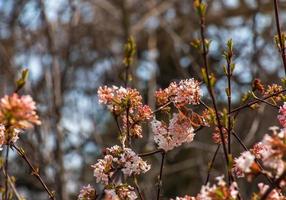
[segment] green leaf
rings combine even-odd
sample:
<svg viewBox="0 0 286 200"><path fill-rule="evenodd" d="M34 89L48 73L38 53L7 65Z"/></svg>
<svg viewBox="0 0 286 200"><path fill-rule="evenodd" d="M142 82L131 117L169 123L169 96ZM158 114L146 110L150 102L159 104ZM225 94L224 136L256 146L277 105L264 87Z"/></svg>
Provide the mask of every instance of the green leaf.
<svg viewBox="0 0 286 200"><path fill-rule="evenodd" d="M16 91L18 91L23 88L26 83L27 78L28 80L29 70L27 69L23 69L21 75L21 76L16 82Z"/></svg>

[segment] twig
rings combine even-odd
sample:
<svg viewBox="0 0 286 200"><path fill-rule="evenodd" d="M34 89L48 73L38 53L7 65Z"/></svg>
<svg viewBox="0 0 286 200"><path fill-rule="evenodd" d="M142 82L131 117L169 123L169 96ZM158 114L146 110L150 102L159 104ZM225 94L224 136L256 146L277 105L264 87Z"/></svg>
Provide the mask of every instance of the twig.
<svg viewBox="0 0 286 200"><path fill-rule="evenodd" d="M221 124L217 106L216 101L214 94L213 89L210 82L210 76L207 58L207 53L205 37L205 17L202 15L200 15L200 30L201 40L203 48L203 54L202 52L204 68L206 73L208 91L211 97L214 110L215 110L215 114L219 130L220 136L222 143L225 160L226 160L227 168L228 169L229 164L229 160L227 152L227 150L225 142L222 128L222 124ZM231 173L228 172L229 177L233 176L231 174Z"/></svg>
<svg viewBox="0 0 286 200"><path fill-rule="evenodd" d="M276 180L274 183L274 184L271 185L263 195L260 200L266 200L268 196L272 191L275 187L277 184L279 187L280 182L286 177L286 169L281 176L277 179Z"/></svg>
<svg viewBox="0 0 286 200"><path fill-rule="evenodd" d="M213 156L208 168L208 172L207 177L205 182L205 186L209 181L210 175L212 169L217 155L221 145L219 144L217 147L217 148Z"/></svg>
<svg viewBox="0 0 286 200"><path fill-rule="evenodd" d="M140 200L144 200L143 196L140 189L136 176L133 176L135 186L138 194L140 198Z"/></svg>
<svg viewBox="0 0 286 200"><path fill-rule="evenodd" d="M279 106L273 104L269 102L258 97L254 95L253 94L254 99L255 99L266 104L275 108L279 109Z"/></svg>
<svg viewBox="0 0 286 200"><path fill-rule="evenodd" d="M30 168L32 171L32 175L36 177L39 181L45 190L48 194L50 199L55 200L54 194L49 190L47 186L44 182L42 178L39 173L39 170L34 167L31 163L31 162L27 157L25 154L25 152L14 144L11 144L11 148L16 150L17 152L21 157L27 164Z"/></svg>
<svg viewBox="0 0 286 200"><path fill-rule="evenodd" d="M138 154L138 156L143 157L145 157L153 155L158 153L162 153L164 151L160 149L159 150L155 150L150 152Z"/></svg>
<svg viewBox="0 0 286 200"><path fill-rule="evenodd" d="M281 54L281 55L283 62L285 73L286 75L286 58L285 49L285 45L282 40L282 36L280 28L279 14L278 7L278 1L276 0L274 0L275 16L277 31L278 36L279 40L279 44L281 49L280 48Z"/></svg>
<svg viewBox="0 0 286 200"><path fill-rule="evenodd" d="M245 151L249 151L249 149L244 145L242 141L237 134L233 131L232 132L232 133L239 143L243 148ZM273 185L273 181L267 174L263 173L260 173L264 176L265 176L268 181L271 185ZM260 162L256 157L255 160L255 161L258 166L260 169L260 170L265 171Z"/></svg>
<svg viewBox="0 0 286 200"><path fill-rule="evenodd" d="M9 161L8 163L9 151L9 147L7 144L6 148L5 163L5 170L7 173L5 173L5 197L4 195L5 199L6 200L7 200L8 196L8 166Z"/></svg>
<svg viewBox="0 0 286 200"><path fill-rule="evenodd" d="M247 103L238 107L234 109L230 112L228 114L236 113L237 112L243 109L251 106L257 103L262 100L266 100L270 98L278 95L282 93L286 92L286 89L284 89L280 91L267 96L259 100L257 100L257 99Z"/></svg>
<svg viewBox="0 0 286 200"><path fill-rule="evenodd" d="M164 165L165 153L166 155L165 151L163 151L161 152L162 156L160 170L158 182L157 195L157 200L160 200L160 194L162 183L163 166Z"/></svg>
<svg viewBox="0 0 286 200"><path fill-rule="evenodd" d="M17 190L9 175L7 174L8 179L8 183L12 189L15 195L18 200L23 200L23 199ZM1 169L3 169L3 173L5 174L6 177L6 172L4 168Z"/></svg>
<svg viewBox="0 0 286 200"><path fill-rule="evenodd" d="M161 106L157 109L152 112L152 114L156 114L154 113L158 112L172 103L172 101L170 101L165 104Z"/></svg>

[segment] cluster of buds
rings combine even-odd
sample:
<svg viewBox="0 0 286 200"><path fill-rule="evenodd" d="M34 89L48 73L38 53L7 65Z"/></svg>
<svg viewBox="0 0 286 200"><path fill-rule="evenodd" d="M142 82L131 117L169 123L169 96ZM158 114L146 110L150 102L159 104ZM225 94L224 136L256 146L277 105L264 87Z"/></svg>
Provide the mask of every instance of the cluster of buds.
<svg viewBox="0 0 286 200"><path fill-rule="evenodd" d="M264 100L267 101L270 103L274 103L274 105L275 105L280 102L286 100L286 96L283 93L283 86L275 83L270 85L264 85L261 81L260 79L255 79L252 84L252 91L249 91L243 96L242 101L244 102L248 100L253 97L253 98L258 100L261 101L258 96L261 95L263 100L263 98L267 98ZM254 108L257 108L258 104L255 104L250 107ZM285 84L285 80L284 79L280 80Z"/></svg>
<svg viewBox="0 0 286 200"><path fill-rule="evenodd" d="M252 196L251 200L257 200L261 199L262 196L266 193L269 188L269 186L264 184L265 183L260 183L258 184L259 192L260 193L254 193ZM285 196L282 194L280 189L274 189L268 194L267 199L268 200L286 200L286 196Z"/></svg>
<svg viewBox="0 0 286 200"><path fill-rule="evenodd" d="M250 180L261 171L254 159L259 159L263 165L264 169L263 173L264 173L273 178L279 178L285 171L285 161L286 143L285 145L286 137L285 121L286 113L286 108L285 104L280 107L280 115L278 115L278 119L283 127L281 130L277 127L269 127L273 134L266 134L263 138L261 142L256 143L250 151L243 152L240 157L235 159L235 165L234 170L238 176L246 176Z"/></svg>
<svg viewBox="0 0 286 200"><path fill-rule="evenodd" d="M112 185L108 186L105 190L105 196L104 200L133 200L137 199L137 196L134 188L127 184L120 184L118 185Z"/></svg>
<svg viewBox="0 0 286 200"><path fill-rule="evenodd" d="M221 176L216 178L217 182L218 183L211 186L210 186L209 182L207 185L202 186L202 187L199 194L196 195L196 197L187 196L183 197L176 197L176 199L174 200L237 200L238 198L238 189L237 184L236 182L232 182L232 183L229 187L226 183L223 176Z"/></svg>
<svg viewBox="0 0 286 200"><path fill-rule="evenodd" d="M183 144L184 143L188 143L192 142L195 134L190 119L188 118L184 115L180 113L176 114L177 113L174 113L172 118L169 122L169 125L161 121L159 121L155 119L151 122L154 135L154 140L157 145L158 145L159 149L163 149L164 151L168 151Z"/></svg>
<svg viewBox="0 0 286 200"><path fill-rule="evenodd" d="M123 124L122 128L124 133L129 132L129 135L137 138L142 136L142 128L139 123L148 120L152 117L152 111L150 107L146 105L143 105L142 101L142 97L139 92L135 89L120 87L113 86L111 87L104 86L99 88L98 91L99 103L106 104L111 112L117 117L120 116Z"/></svg>
<svg viewBox="0 0 286 200"><path fill-rule="evenodd" d="M179 83L173 82L166 88L163 90L161 89L155 92L157 93L155 94L158 105L163 105L168 103L169 102L173 102L175 106L180 107L191 104L195 105L200 103L200 99L201 95L199 84L200 85L198 81L193 79L188 79L184 80L181 80Z"/></svg>
<svg viewBox="0 0 286 200"><path fill-rule="evenodd" d="M268 85L264 93L264 96L267 96L275 94L282 91L283 89L281 85L275 84L271 84L273 85ZM283 101L281 100L285 100L285 96L281 93L280 94L273 96L272 99L273 100L276 102Z"/></svg>
<svg viewBox="0 0 286 200"><path fill-rule="evenodd" d="M212 141L213 139L214 143L219 144L223 143L222 142L219 128L217 127L216 127L212 135ZM227 144L228 142L228 133L226 128L222 128L223 135L224 139L224 143Z"/></svg>
<svg viewBox="0 0 286 200"><path fill-rule="evenodd" d="M10 96L6 95L0 101L0 145L12 143L17 141L19 133L22 131L20 130L28 129L33 127L33 125L40 125L41 123L37 114L36 113L36 105L32 98L27 95L21 96L15 93Z"/></svg>
<svg viewBox="0 0 286 200"><path fill-rule="evenodd" d="M115 145L115 146L106 149L106 154L103 159L99 159L97 163L91 166L94 170L94 175L96 178L97 182L101 182L105 185L107 185L111 184L119 173L117 172L121 171L124 175L129 176L134 175L138 175L146 172L150 169L150 165L149 165L144 161L133 151L129 148L123 148L119 146Z"/></svg>
<svg viewBox="0 0 286 200"><path fill-rule="evenodd" d="M91 185L86 185L88 186L83 186L81 190L80 189L80 194L78 196L78 200L95 200L97 196L96 191Z"/></svg>
<svg viewBox="0 0 286 200"><path fill-rule="evenodd" d="M278 115L278 119L280 123L283 128L286 128L286 102L280 107L279 112L280 114Z"/></svg>

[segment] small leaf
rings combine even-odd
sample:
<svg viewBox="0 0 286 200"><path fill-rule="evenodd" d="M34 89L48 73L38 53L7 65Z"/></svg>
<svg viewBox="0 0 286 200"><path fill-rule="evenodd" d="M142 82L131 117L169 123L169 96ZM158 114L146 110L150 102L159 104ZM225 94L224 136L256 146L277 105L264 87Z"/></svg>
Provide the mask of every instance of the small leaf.
<svg viewBox="0 0 286 200"><path fill-rule="evenodd" d="M16 82L16 91L18 91L23 88L26 83L27 78L28 80L29 70L27 69L23 69L21 75L21 76Z"/></svg>
<svg viewBox="0 0 286 200"><path fill-rule="evenodd" d="M201 71L203 79L206 84L208 84L208 81L206 72L205 68L202 68Z"/></svg>

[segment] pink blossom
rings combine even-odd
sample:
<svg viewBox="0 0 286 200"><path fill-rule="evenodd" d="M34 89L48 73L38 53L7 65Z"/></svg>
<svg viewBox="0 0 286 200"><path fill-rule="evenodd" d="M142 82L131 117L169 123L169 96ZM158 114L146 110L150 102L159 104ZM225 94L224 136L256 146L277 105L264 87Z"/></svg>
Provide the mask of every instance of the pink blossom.
<svg viewBox="0 0 286 200"><path fill-rule="evenodd" d="M183 197L176 197L176 199L174 200L195 200L195 197L191 197L191 196L186 195ZM172 198L171 200L173 200Z"/></svg>
<svg viewBox="0 0 286 200"><path fill-rule="evenodd" d="M149 165L140 157L133 151L129 148L123 148L117 145L114 146L106 149L106 154L104 158L103 159L99 159L96 164L95 164L90 167L94 168L94 175L96 178L97 182L101 182L105 185L107 185L112 182L112 177L116 170L120 169L125 175L129 176L134 175L138 175L142 173L146 173L150 169L150 165Z"/></svg>
<svg viewBox="0 0 286 200"><path fill-rule="evenodd" d="M111 112L117 117L122 125L122 131L126 137L128 132L130 136L137 138L142 138L142 128L140 124L142 122L151 119L153 115L151 108L147 105L143 105L141 96L137 90L135 89L119 87L114 86L110 87L105 86L99 88L98 91L99 103L106 104ZM127 118L127 111L128 113L128 120ZM127 126L127 121L129 122Z"/></svg>
<svg viewBox="0 0 286 200"><path fill-rule="evenodd" d="M255 156L257 159L261 159L267 152L269 150L268 147L261 142L259 142L255 144L251 150L251 151Z"/></svg>
<svg viewBox="0 0 286 200"><path fill-rule="evenodd" d="M96 191L90 184L86 186L83 186L78 197L78 200L94 200L96 197Z"/></svg>
<svg viewBox="0 0 286 200"><path fill-rule="evenodd" d="M280 115L278 115L278 119L281 125L285 128L286 128L286 102L284 102L283 106L280 107L279 111Z"/></svg>
<svg viewBox="0 0 286 200"><path fill-rule="evenodd" d="M112 174L113 173L109 171L113 168L112 167L113 157L110 155L106 155L103 159L99 159L96 164L95 164L90 167L94 168L94 176L96 177L96 181L99 182L101 182L106 185L109 183L109 178Z"/></svg>
<svg viewBox="0 0 286 200"><path fill-rule="evenodd" d="M284 132L285 134L285 129L280 130L282 131L276 133L271 136L267 134L264 136L261 142L266 150L261 152L261 160L263 161L263 165L268 168L273 169L275 173L275 176L278 177L283 173L285 169L285 165L283 160L285 149L286 148L284 144L284 142L286 138Z"/></svg>
<svg viewBox="0 0 286 200"><path fill-rule="evenodd" d="M136 113L139 106L142 110L142 98L139 92L135 89L114 86L110 87L104 86L103 87L99 87L98 91L99 103L104 104L106 104L111 111L118 115L125 111L128 106L129 108L131 113L133 113L136 109ZM147 109L145 106L143 109Z"/></svg>
<svg viewBox="0 0 286 200"><path fill-rule="evenodd" d="M273 189L267 197L267 200L285 200L286 198L279 190L275 189ZM262 197L264 193L268 190L269 186L264 184L265 183L259 183L258 185L259 191L259 193Z"/></svg>
<svg viewBox="0 0 286 200"><path fill-rule="evenodd" d="M201 94L199 84L199 82L193 79L188 79L184 80L181 80L179 83L173 82L168 87L163 90L159 89L161 90L156 91L156 94L157 102L161 105L165 104L170 101L174 102L177 106L182 106L192 104L199 104L199 102Z"/></svg>
<svg viewBox="0 0 286 200"><path fill-rule="evenodd" d="M176 198L179 200L208 200L227 199L233 199L233 200L238 198L238 187L236 182L232 182L230 186L228 186L224 180L224 176L216 177L217 183L211 186L209 183L206 185L202 186L200 192L196 197L192 197L188 196L187 197L186 199L182 198Z"/></svg>
<svg viewBox="0 0 286 200"><path fill-rule="evenodd" d="M162 149L166 151L172 150L172 149L181 145L184 143L188 143L192 142L195 134L194 135L194 130L191 123L189 119L182 114L173 114L173 116L168 125L163 122L153 119L152 123L152 128L154 135L154 140L160 149Z"/></svg>
<svg viewBox="0 0 286 200"><path fill-rule="evenodd" d="M137 196L135 190L134 192L134 188L126 184L121 184L117 185L112 187L113 188L105 189L105 196L104 200L133 200L137 199Z"/></svg>
<svg viewBox="0 0 286 200"><path fill-rule="evenodd" d="M7 124L7 126L15 128L20 129L32 128L34 123L35 124L37 125L41 124L41 123L37 114L36 113L36 105L32 98L28 95L24 96L19 96L18 94L14 93L13 95L9 96L5 96L1 99L0 106L0 122L6 126Z"/></svg>
<svg viewBox="0 0 286 200"><path fill-rule="evenodd" d="M122 163L123 169L122 167L122 171L125 175L130 176L133 174L140 175L138 174L145 173L150 170L150 165L149 165L138 156L135 152L128 148L124 148L124 150L120 157L119 162Z"/></svg>
<svg viewBox="0 0 286 200"><path fill-rule="evenodd" d="M6 129L5 131L5 126L1 124L0 125L0 150L2 150L3 143L4 145L5 143L5 133Z"/></svg>
<svg viewBox="0 0 286 200"><path fill-rule="evenodd" d="M251 152L247 151L246 151L242 153L241 154L238 158L235 159L235 166L236 170L241 172L242 173L241 176L244 176L245 173L250 173L251 171L251 166L253 165L255 158L255 157Z"/></svg>

